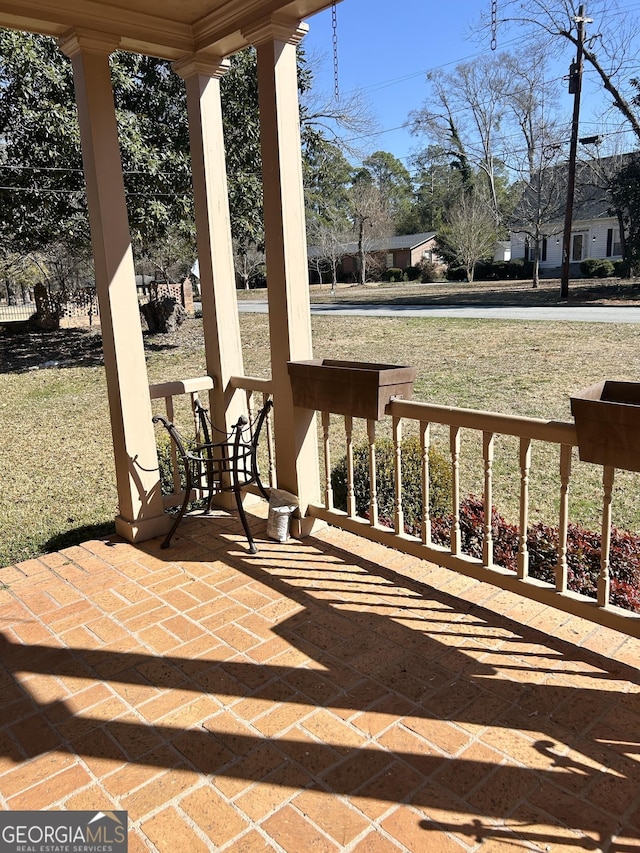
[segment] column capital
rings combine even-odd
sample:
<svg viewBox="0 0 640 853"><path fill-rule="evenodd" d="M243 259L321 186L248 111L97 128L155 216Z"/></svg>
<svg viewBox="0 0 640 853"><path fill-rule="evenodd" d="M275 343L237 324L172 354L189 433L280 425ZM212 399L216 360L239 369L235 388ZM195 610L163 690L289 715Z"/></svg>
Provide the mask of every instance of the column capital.
<svg viewBox="0 0 640 853"><path fill-rule="evenodd" d="M175 73L184 79L199 75L207 76L213 78L221 78L226 74L230 67L230 61L228 58L216 57L204 57L197 54L189 54L172 63L172 67Z"/></svg>
<svg viewBox="0 0 640 853"><path fill-rule="evenodd" d="M251 44L256 46L272 41L277 41L297 45L309 31L309 25L297 19L292 19L274 15L268 15L263 18L250 24L242 30L243 37Z"/></svg>
<svg viewBox="0 0 640 853"><path fill-rule="evenodd" d="M70 59L82 52L86 52L108 56L120 46L120 37L113 35L86 29L70 29L57 39L59 47Z"/></svg>

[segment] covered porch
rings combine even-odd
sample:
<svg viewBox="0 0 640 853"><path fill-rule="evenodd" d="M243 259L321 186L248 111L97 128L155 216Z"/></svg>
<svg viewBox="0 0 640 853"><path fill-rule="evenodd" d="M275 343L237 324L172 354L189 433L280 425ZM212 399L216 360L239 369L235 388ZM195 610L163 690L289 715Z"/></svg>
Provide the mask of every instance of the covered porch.
<svg viewBox="0 0 640 853"><path fill-rule="evenodd" d="M312 358L294 47L306 30L301 18L329 5L323 0L211 2L0 2L0 25L53 34L73 61L99 297L119 502L116 535L1 570L3 701L0 795L4 808L125 809L130 813L131 850L392 850L635 849L640 828L637 615L611 607L607 548L594 601L568 591L566 551L573 426L394 400L389 410L396 449L401 444L402 422L413 421L427 449L431 422L449 430L454 515L459 514L460 430L473 429L481 434L486 502L491 505L495 434L517 439L521 538L516 571L495 569L490 523L486 521L482 558L468 558L454 523L449 549L432 544L426 504L421 533L406 535L401 498L386 526L376 517L374 480L368 519L357 511L350 469L347 511L335 511L330 487L329 414L323 413L324 487L322 491L315 412L294 405L286 362ZM235 518L224 513L185 520L170 551L160 551L160 537L167 530L137 300L108 61L116 47L166 57L185 80L189 112L207 377L167 377L163 397L206 389L215 423L230 425L247 409L251 391L273 396L275 480L300 498L303 539L275 545L260 535L260 553L249 556ZM245 377L235 298L219 89L226 56L250 44L257 46L269 286L270 378ZM526 542L531 441L551 443L559 450L560 544L554 585L529 578ZM613 470L604 469L603 531L610 529ZM372 472L375 468L375 427L368 422ZM344 422L349 457L353 447L351 417ZM428 492L428 453L424 451L423 485ZM397 494L401 493L400 453L397 449Z"/></svg>
<svg viewBox="0 0 640 853"><path fill-rule="evenodd" d="M100 313L115 461L119 511L115 520L117 532L131 542L152 538L168 528L161 491L149 388L144 353L109 60L114 50L134 51L165 59L185 82L188 115L207 374L213 385L208 397L214 424L227 430L246 409L244 395L236 393L229 380L244 373L237 309L219 81L228 69L228 56L252 45L256 49L265 228L265 250L269 260L269 292L272 392L276 408L274 426L279 485L299 496L303 516L308 503L319 498L317 439L314 413L293 408L286 361L312 357L301 158L296 47L309 28L302 19L330 5L326 0L240 0L173 0L159 4L150 1L28 0L21 4L0 0L0 26L51 35L72 62Z"/></svg>
<svg viewBox="0 0 640 853"><path fill-rule="evenodd" d="M0 779L0 803L7 809L128 810L130 850L339 851L638 850L640 831L638 640L333 528L285 545L264 541L264 521L251 520L262 545L258 555L249 556L238 520L221 511L216 518L186 518L170 551L160 550L160 538L134 545L118 537L92 541L1 570L0 614L3 673Z"/></svg>

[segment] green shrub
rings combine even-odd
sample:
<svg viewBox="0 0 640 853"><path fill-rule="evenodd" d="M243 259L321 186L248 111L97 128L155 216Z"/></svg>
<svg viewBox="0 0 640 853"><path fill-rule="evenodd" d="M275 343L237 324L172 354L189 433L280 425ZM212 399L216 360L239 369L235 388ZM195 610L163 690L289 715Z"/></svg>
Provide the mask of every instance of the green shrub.
<svg viewBox="0 0 640 853"><path fill-rule="evenodd" d="M474 267L474 280L483 281L495 280L496 276L493 264L491 261L478 261Z"/></svg>
<svg viewBox="0 0 640 853"><path fill-rule="evenodd" d="M441 267L431 261L425 260L420 265L420 280L424 283L428 283L438 281L442 279L442 272Z"/></svg>
<svg viewBox="0 0 640 853"><path fill-rule="evenodd" d="M462 282L467 280L467 273L464 267L455 267L450 266L447 270L446 277L448 281Z"/></svg>
<svg viewBox="0 0 640 853"><path fill-rule="evenodd" d="M487 260L476 262L474 269L474 280L481 281L497 281L519 279L531 276L533 271L533 265L531 261L525 261L519 258L511 261L501 261Z"/></svg>
<svg viewBox="0 0 640 853"><path fill-rule="evenodd" d="M165 430L158 428L156 435L156 444L158 456L161 489L163 496L174 493L173 466L171 447L171 440ZM202 509L206 506L206 499L201 499L187 503L187 510ZM180 485L181 489L185 489L186 485L186 477L183 466L179 458L177 462L180 474ZM195 440L186 440L187 450L195 448ZM177 512L178 506L170 510Z"/></svg>
<svg viewBox="0 0 640 853"><path fill-rule="evenodd" d="M492 265L493 273L493 280L505 280L509 278L509 263L506 261L494 261Z"/></svg>
<svg viewBox="0 0 640 853"><path fill-rule="evenodd" d="M583 276L589 278L604 278L614 275L614 264L608 260L590 258L583 260L580 264L580 270Z"/></svg>
<svg viewBox="0 0 640 853"><path fill-rule="evenodd" d="M422 489L422 452L419 436L412 435L404 438L401 445L402 484L402 498L406 530L414 535L420 532L423 508ZM393 441L381 438L376 440L376 477L379 519L381 523L393 524L395 497L394 473L395 451ZM442 452L432 445L429 449L429 505L431 514L440 516L448 512L451 506L451 475L449 462ZM354 488L357 514L363 517L369 517L370 487L369 464L369 445L365 443L354 448ZM347 507L347 473L346 456L333 467L331 478L335 507L344 511Z"/></svg>
<svg viewBox="0 0 640 853"><path fill-rule="evenodd" d="M383 272L381 277L382 281L391 282L399 282L403 280L403 271L399 268L389 268Z"/></svg>
<svg viewBox="0 0 640 853"><path fill-rule="evenodd" d="M599 263L599 259L593 259L589 258L581 261L580 266L580 270L583 276L590 278L595 277L597 268Z"/></svg>
<svg viewBox="0 0 640 853"><path fill-rule="evenodd" d="M610 554L610 603L628 610L640 613L640 539L638 535L612 528ZM569 523L567 540L568 589L593 598L597 597L598 578L600 573L601 535ZM527 534L527 545L529 556L529 576L555 585L555 569L558 559L558 528L540 522L531 526ZM462 552L481 560L484 535L484 504L481 498L470 496L460 504L460 538ZM517 568L518 544L518 528L508 522L492 507L491 520L494 554L494 563L515 572ZM432 520L432 539L434 543L446 546L450 544L451 522L452 518L449 514Z"/></svg>
<svg viewBox="0 0 640 853"><path fill-rule="evenodd" d="M410 266L406 267L403 274L407 281L418 281L421 279L422 271L421 267L416 265L417 266Z"/></svg>
<svg viewBox="0 0 640 853"><path fill-rule="evenodd" d="M533 273L533 261L526 261L521 258L514 258L507 262L507 277L512 280L517 279L523 279L530 278Z"/></svg>

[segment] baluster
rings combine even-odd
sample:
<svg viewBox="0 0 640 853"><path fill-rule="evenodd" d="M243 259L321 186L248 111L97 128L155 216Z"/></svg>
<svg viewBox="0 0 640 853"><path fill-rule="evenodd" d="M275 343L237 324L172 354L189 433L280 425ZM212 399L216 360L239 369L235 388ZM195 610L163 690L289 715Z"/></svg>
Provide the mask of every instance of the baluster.
<svg viewBox="0 0 640 853"><path fill-rule="evenodd" d="M245 391L246 397L246 404L249 423L253 426L255 414L254 393L252 390L248 389Z"/></svg>
<svg viewBox="0 0 640 853"><path fill-rule="evenodd" d="M378 522L377 483L376 452L375 445L375 437L376 421L369 419L367 422L367 427L369 447L369 465L370 487L369 517L371 526L377 526Z"/></svg>
<svg viewBox="0 0 640 853"><path fill-rule="evenodd" d="M529 495L529 478L531 459L531 439L522 437L520 441L520 507L519 530L519 547L517 567L517 575L520 580L528 577L529 561L529 556L527 539L528 535Z"/></svg>
<svg viewBox="0 0 640 853"><path fill-rule="evenodd" d="M487 567L491 566L493 562L493 548L492 521L491 517L492 513L492 473L494 454L494 433L483 432L484 487L484 527L483 550L483 565Z"/></svg>
<svg viewBox="0 0 640 853"><path fill-rule="evenodd" d="M167 417L169 421L174 422L174 413L173 396L168 396L164 398L165 402L165 408Z"/></svg>
<svg viewBox="0 0 640 853"><path fill-rule="evenodd" d="M615 469L611 466L603 466L603 507L601 541L601 552L600 573L598 581L598 605L604 607L609 604L610 588L610 576L609 572L610 564L612 497Z"/></svg>
<svg viewBox="0 0 640 853"><path fill-rule="evenodd" d="M459 555L461 546L460 517L460 499L459 466L460 440L460 428L455 426L450 426L450 447L452 471L452 512L453 516L451 530L451 539L450 546L452 555Z"/></svg>
<svg viewBox="0 0 640 853"><path fill-rule="evenodd" d="M396 534L402 534L404 531L404 516L402 502L402 466L401 461L402 439L402 424L401 419L397 417L393 417L393 437L395 453L394 479L395 485L395 501L394 524Z"/></svg>
<svg viewBox="0 0 640 853"><path fill-rule="evenodd" d="M333 491L331 481L331 466L330 443L329 433L330 429L330 416L329 412L323 411L321 414L323 434L324 462L325 464L325 508L332 511L334 507L333 496Z"/></svg>
<svg viewBox="0 0 640 853"><path fill-rule="evenodd" d="M194 433L197 442L202 440L200 435L201 429L200 424L200 420L196 412L195 402L200 398L198 392L191 392L190 394L191 412L194 425ZM171 417L168 419L173 420L173 418Z"/></svg>
<svg viewBox="0 0 640 853"><path fill-rule="evenodd" d="M558 557L558 563L556 569L556 590L560 592L567 592L567 548L568 514L569 482L571 467L571 455L572 449L570 445L562 445L560 457L560 476L561 482L559 528Z"/></svg>
<svg viewBox="0 0 640 853"><path fill-rule="evenodd" d="M275 488L277 484L277 479L275 457L275 447L273 431L273 408L267 415L265 426L266 432L266 439L268 459L268 474L270 487ZM262 401L264 407L270 398L269 392L263 392Z"/></svg>
<svg viewBox="0 0 640 853"><path fill-rule="evenodd" d="M422 458L422 485L423 507L421 537L422 543L426 545L431 545L430 495L429 460L430 428L429 422L420 421L420 435Z"/></svg>
<svg viewBox="0 0 640 853"><path fill-rule="evenodd" d="M347 513L350 519L356 517L356 506L354 484L353 444L353 420L352 416L345 416L344 423L345 423L346 443L347 475Z"/></svg>
<svg viewBox="0 0 640 853"><path fill-rule="evenodd" d="M173 490L173 494L180 494L182 490L182 486L180 476L180 471L177 451L173 441L170 441L170 452L172 468ZM167 418L170 422L174 423L174 404L172 395L164 398L165 402L165 407Z"/></svg>

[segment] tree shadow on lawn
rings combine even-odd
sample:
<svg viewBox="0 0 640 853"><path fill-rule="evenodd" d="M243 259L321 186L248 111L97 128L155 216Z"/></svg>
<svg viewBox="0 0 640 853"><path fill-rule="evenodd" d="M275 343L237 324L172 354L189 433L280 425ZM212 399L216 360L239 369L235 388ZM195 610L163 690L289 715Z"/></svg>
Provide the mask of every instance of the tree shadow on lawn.
<svg viewBox="0 0 640 853"><path fill-rule="evenodd" d="M101 330L81 328L62 329L54 331L30 330L20 323L20 328L11 329L10 325L17 327L17 324L7 324L0 328L0 373L19 373L43 369L86 367L100 367L104 365ZM179 344L176 340L167 336L155 336L151 340L146 332L144 343L146 352L160 352L178 348Z"/></svg>
<svg viewBox="0 0 640 853"><path fill-rule="evenodd" d="M93 367L103 365L102 337L99 331L88 329L62 329L55 331L16 330L12 331L7 324L0 333L0 373L17 373L41 369L64 367Z"/></svg>

